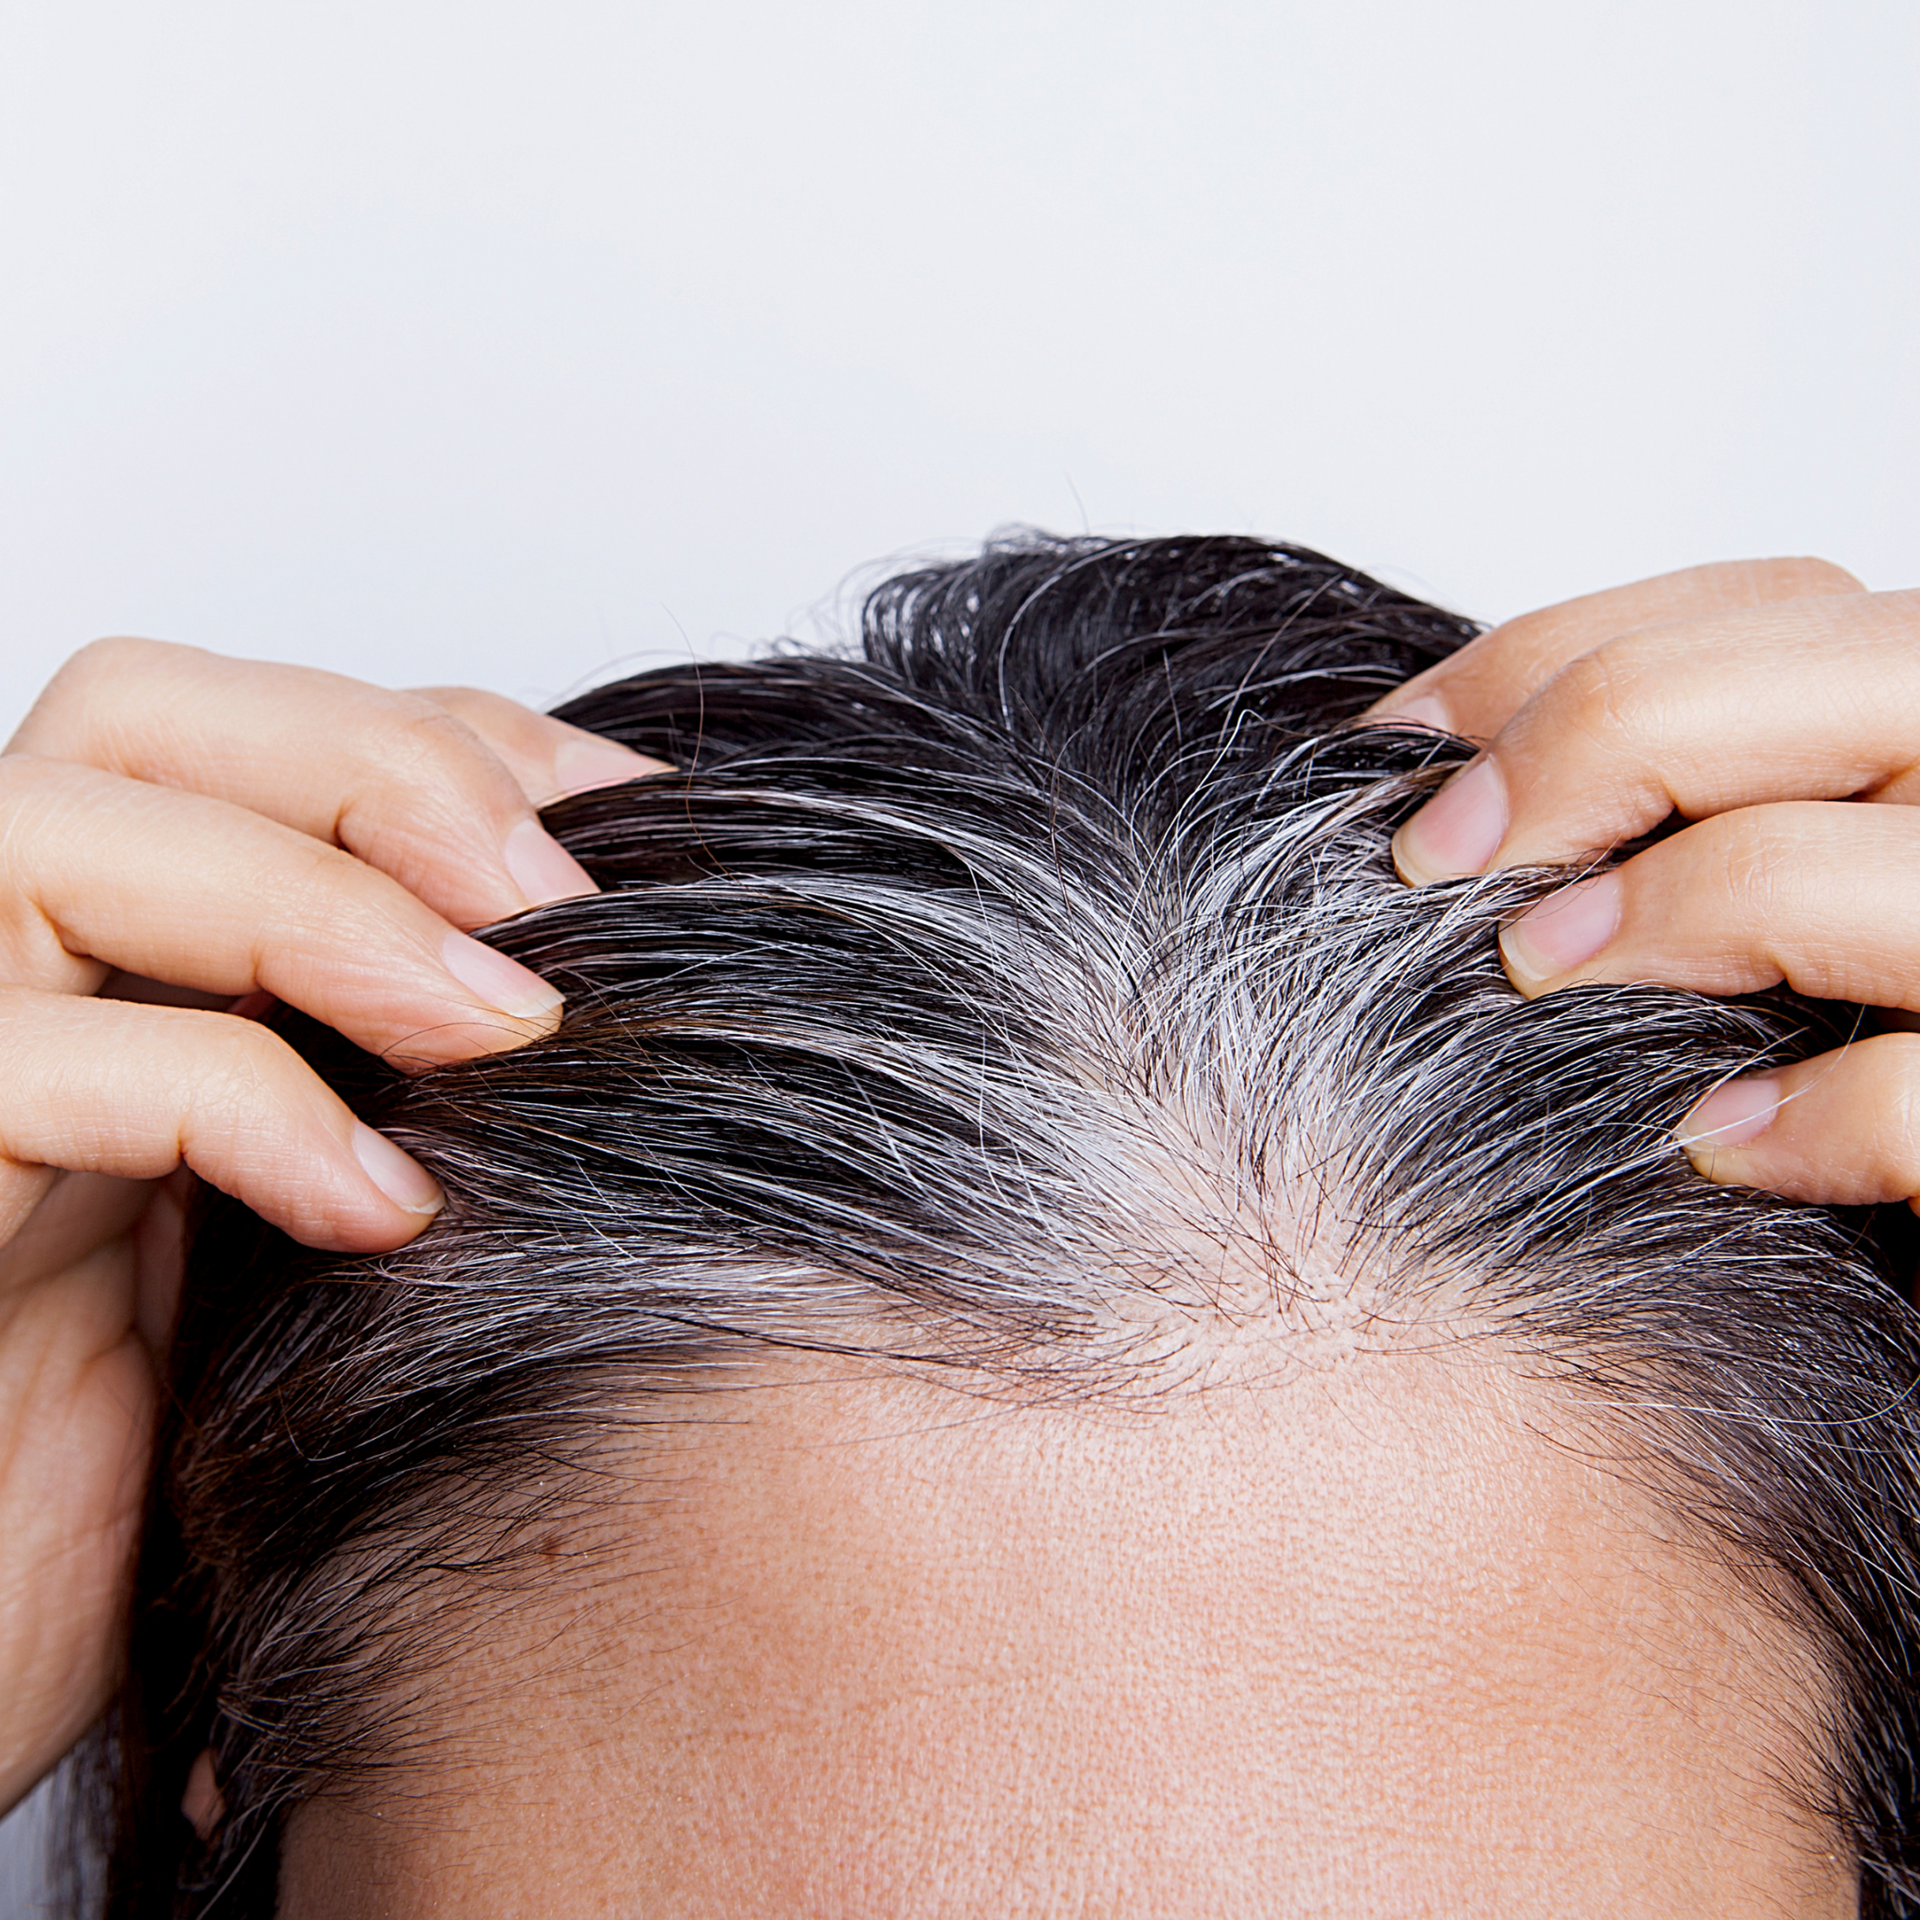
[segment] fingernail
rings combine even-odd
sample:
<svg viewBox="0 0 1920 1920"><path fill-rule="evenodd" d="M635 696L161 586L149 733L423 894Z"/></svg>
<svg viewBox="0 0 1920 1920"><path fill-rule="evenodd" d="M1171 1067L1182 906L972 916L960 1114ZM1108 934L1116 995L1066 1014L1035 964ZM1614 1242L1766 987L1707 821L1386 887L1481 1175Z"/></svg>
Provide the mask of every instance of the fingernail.
<svg viewBox="0 0 1920 1920"><path fill-rule="evenodd" d="M427 1170L380 1132L356 1121L352 1137L354 1153L370 1179L394 1203L410 1213L427 1217L438 1213L445 1204L445 1194Z"/></svg>
<svg viewBox="0 0 1920 1920"><path fill-rule="evenodd" d="M1735 1080L1716 1088L1692 1110L1677 1130L1677 1138L1690 1153L1742 1146L1754 1139L1769 1126L1777 1114L1783 1098L1783 1083L1777 1076Z"/></svg>
<svg viewBox="0 0 1920 1920"><path fill-rule="evenodd" d="M1451 718L1446 702L1438 694L1424 694L1394 709L1375 715L1378 720L1400 724L1426 726L1445 732L1452 732Z"/></svg>
<svg viewBox="0 0 1920 1920"><path fill-rule="evenodd" d="M1501 947L1510 971L1520 977L1520 984L1531 985L1573 970L1597 955L1615 935L1621 918L1623 887L1618 873L1607 873L1560 889L1502 930Z"/></svg>
<svg viewBox="0 0 1920 1920"><path fill-rule="evenodd" d="M1458 775L1397 832L1393 844L1394 861L1402 877L1414 886L1482 872L1492 859L1507 831L1508 809L1502 776L1492 760L1483 757Z"/></svg>
<svg viewBox="0 0 1920 1920"><path fill-rule="evenodd" d="M549 835L537 820L526 820L510 831L502 847L505 865L531 906L537 906L599 891L581 866Z"/></svg>
<svg viewBox="0 0 1920 1920"><path fill-rule="evenodd" d="M591 736L565 741L555 752L554 767L559 792L570 793L633 780L655 770L655 763L616 743Z"/></svg>
<svg viewBox="0 0 1920 1920"><path fill-rule="evenodd" d="M443 941L442 958L448 972L488 1007L517 1020L547 1022L564 1005L563 996L537 974L464 934L453 932Z"/></svg>

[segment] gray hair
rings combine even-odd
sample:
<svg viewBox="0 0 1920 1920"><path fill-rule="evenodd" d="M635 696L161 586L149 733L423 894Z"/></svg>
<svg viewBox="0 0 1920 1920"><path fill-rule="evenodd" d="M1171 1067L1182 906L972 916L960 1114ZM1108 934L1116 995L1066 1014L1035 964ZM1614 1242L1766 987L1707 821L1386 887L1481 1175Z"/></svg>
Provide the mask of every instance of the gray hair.
<svg viewBox="0 0 1920 1920"><path fill-rule="evenodd" d="M1650 987L1576 989L1527 1003L1499 968L1498 923L1565 875L1533 871L1410 891L1392 873L1389 834L1468 749L1423 729L1354 724L1369 701L1476 630L1316 555L1252 540L1058 541L1027 534L889 582L868 601L857 646L643 675L576 700L564 715L685 769L558 802L546 822L605 890L495 927L487 937L566 991L561 1030L527 1048L407 1078L296 1019L286 1028L356 1104L438 1174L451 1205L419 1243L371 1260L312 1254L216 1199L199 1232L123 1697L106 1748L121 1771L107 1909L117 1915L271 1913L276 1830L291 1804L391 1759L407 1715L373 1726L368 1701L418 1696L449 1627L417 1597L452 1580L511 1579L528 1514L595 1499L590 1464L612 1421L644 1417L648 1395L712 1383L775 1347L866 1352L1021 1393L1127 1394L1195 1363L1180 1342L1146 1347L1131 1302L1169 1302L1195 1323L1223 1309L1221 1259L1249 1261L1307 1337L1386 1342L1444 1324L1534 1356L1630 1434L1665 1496L1763 1580L1835 1676L1824 1799L1861 1855L1866 1913L1920 1912L1915 1816L1916 1328L1878 1222L1701 1181L1672 1143L1673 1126L1717 1080L1844 1039L1844 1017L1779 993L1731 1003ZM204 1849L170 1815L193 1754L214 1746L227 1817ZM1343 1277L1340 1312L1307 1270L1310 1248Z"/></svg>

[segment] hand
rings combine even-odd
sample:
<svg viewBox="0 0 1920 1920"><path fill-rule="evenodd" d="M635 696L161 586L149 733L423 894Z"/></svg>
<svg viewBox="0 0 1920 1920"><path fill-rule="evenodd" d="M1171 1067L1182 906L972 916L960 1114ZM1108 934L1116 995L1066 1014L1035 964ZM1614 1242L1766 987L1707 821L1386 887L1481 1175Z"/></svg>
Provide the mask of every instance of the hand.
<svg viewBox="0 0 1920 1920"><path fill-rule="evenodd" d="M1395 836L1395 862L1412 884L1521 865L1585 861L1678 815L1693 823L1607 873L1566 887L1504 929L1501 950L1512 982L1530 997L1579 981L1656 982L1718 994L1748 993L1785 981L1804 995L1920 1014L1920 624L1920 592L1869 594L1845 572L1814 560L1699 568L1531 614L1491 632L1379 703L1370 717L1424 720L1489 744ZM1711 1178L1818 1202L1870 1204L1920 1195L1920 1034L1898 1030L1713 1092L1680 1129L1697 1167Z"/></svg>
<svg viewBox="0 0 1920 1920"><path fill-rule="evenodd" d="M215 1009L249 994L281 998L409 1066L516 1046L558 1023L559 994L463 931L593 886L535 819L533 804L565 791L659 771L659 763L490 695L460 691L396 695L324 673L243 663L157 643L116 640L87 649L61 670L0 759L0 1811L15 1802L82 1732L104 1703L143 1498L159 1361L174 1317L183 1165L310 1245L356 1251L390 1250L419 1233L441 1203L435 1182L394 1144L364 1126L266 1027Z"/></svg>

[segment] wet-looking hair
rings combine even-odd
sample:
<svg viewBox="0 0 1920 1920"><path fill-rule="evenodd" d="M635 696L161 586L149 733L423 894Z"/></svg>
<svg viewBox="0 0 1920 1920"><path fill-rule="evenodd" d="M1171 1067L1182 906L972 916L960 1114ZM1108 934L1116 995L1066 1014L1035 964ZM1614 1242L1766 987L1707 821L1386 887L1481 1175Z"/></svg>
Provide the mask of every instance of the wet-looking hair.
<svg viewBox="0 0 1920 1920"><path fill-rule="evenodd" d="M470 1591L511 1592L534 1518L593 1506L592 1461L616 1423L643 1434L648 1395L700 1389L781 1348L875 1352L1026 1395L1121 1395L1183 1362L1115 1304L1151 1292L1206 1310L1209 1237L1261 1262L1284 1298L1303 1233L1370 1284L1362 1322L1440 1315L1590 1396L1661 1493L1816 1650L1834 1701L1812 1787L1859 1854L1867 1914L1920 1912L1916 1803L1916 1324L1878 1222L1702 1181L1670 1142L1679 1117L1720 1078L1843 1040L1844 1019L1781 993L1731 1003L1649 987L1586 987L1524 1002L1499 968L1497 924L1557 877L1535 872L1408 890L1392 873L1389 834L1470 749L1426 730L1353 724L1369 703L1477 629L1314 554L1248 539L1069 540L1022 536L882 585L847 647L647 673L574 700L562 714L682 770L557 802L544 819L604 890L497 925L485 937L565 990L565 1022L537 1045L409 1076L294 1018L282 1030L446 1186L445 1216L400 1253L351 1259L304 1250L216 1196L197 1232L135 1603L126 1681L95 1754L115 1786L92 1910L119 1917L271 1914L281 1825L301 1800L403 1757ZM212 1747L225 1815L204 1845L177 1811L193 1757Z"/></svg>

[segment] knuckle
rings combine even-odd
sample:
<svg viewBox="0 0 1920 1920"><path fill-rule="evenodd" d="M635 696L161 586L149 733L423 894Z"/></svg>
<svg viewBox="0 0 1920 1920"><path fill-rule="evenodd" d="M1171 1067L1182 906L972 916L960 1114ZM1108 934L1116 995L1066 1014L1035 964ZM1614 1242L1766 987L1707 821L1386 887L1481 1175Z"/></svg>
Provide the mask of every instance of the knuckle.
<svg viewBox="0 0 1920 1920"><path fill-rule="evenodd" d="M1654 731L1652 722L1658 710L1657 683L1635 650L1623 642L1609 642L1571 662L1557 677L1554 699L1566 726L1611 752L1643 745Z"/></svg>
<svg viewBox="0 0 1920 1920"><path fill-rule="evenodd" d="M439 765L471 755L477 743L471 728L450 708L433 699L414 693L396 693L381 702L372 736L385 756L397 752L420 764Z"/></svg>
<svg viewBox="0 0 1920 1920"><path fill-rule="evenodd" d="M259 871L244 917L233 925L248 977L283 999L309 994L335 995L346 980L391 982L411 976L432 924L431 910L413 900L395 882L341 850L317 841L290 841L280 848L273 866Z"/></svg>
<svg viewBox="0 0 1920 1920"><path fill-rule="evenodd" d="M97 715L120 704L129 681L149 679L195 655L196 649L126 635L96 639L69 656L41 691L13 738L13 746L59 755L84 751L97 725Z"/></svg>
<svg viewBox="0 0 1920 1920"><path fill-rule="evenodd" d="M455 687L429 690L431 697L471 732L482 747L491 752L503 743L524 749L534 748L560 724L505 696L481 689Z"/></svg>
<svg viewBox="0 0 1920 1920"><path fill-rule="evenodd" d="M362 951L375 946L392 946L401 936L410 897L394 882L342 849L316 841L287 848L288 865L272 900L264 903L255 934L259 947L290 946L301 952Z"/></svg>
<svg viewBox="0 0 1920 1920"><path fill-rule="evenodd" d="M427 703L431 707L451 714L464 722L471 715L487 711L500 697L475 688L463 686L434 686L408 690L403 698Z"/></svg>
<svg viewBox="0 0 1920 1920"><path fill-rule="evenodd" d="M134 674L147 672L157 664L189 653L193 650L156 641L129 636L109 636L95 639L80 648L64 662L42 692L31 717L43 719L69 709L84 712L103 684L121 681Z"/></svg>
<svg viewBox="0 0 1920 1920"><path fill-rule="evenodd" d="M1757 810L1744 810L1717 817L1689 831L1706 839L1710 856L1707 872L1712 890L1720 895L1744 924L1765 923L1778 904L1780 884L1787 869L1785 841L1779 827Z"/></svg>
<svg viewBox="0 0 1920 1920"><path fill-rule="evenodd" d="M1763 563L1765 587L1772 598L1787 599L1841 592L1864 592L1863 583L1848 570L1823 558L1806 556L1776 559Z"/></svg>
<svg viewBox="0 0 1920 1920"><path fill-rule="evenodd" d="M537 751L542 732L552 724L522 705L503 696L479 689L455 687L420 690L463 730L470 744L493 759L503 751Z"/></svg>
<svg viewBox="0 0 1920 1920"><path fill-rule="evenodd" d="M381 794L404 788L415 805L428 796L459 800L467 808L506 800L511 784L475 729L458 712L434 699L415 693L384 695L351 747L371 790Z"/></svg>
<svg viewBox="0 0 1920 1920"><path fill-rule="evenodd" d="M200 1091L206 1104L231 1117L286 1110L299 1081L310 1072L289 1044L265 1025L226 1014L183 1011L177 1017L195 1024L186 1031L197 1056L205 1063Z"/></svg>
<svg viewBox="0 0 1920 1920"><path fill-rule="evenodd" d="M162 656L182 651L163 642L132 635L108 635L99 637L79 649L73 658L74 663L92 669L113 670L137 663L145 664L158 654Z"/></svg>
<svg viewBox="0 0 1920 1920"><path fill-rule="evenodd" d="M151 663L155 656L175 651L163 643L130 636L105 636L89 642L74 653L54 676L53 686L68 681L84 686L103 678L116 676Z"/></svg>

